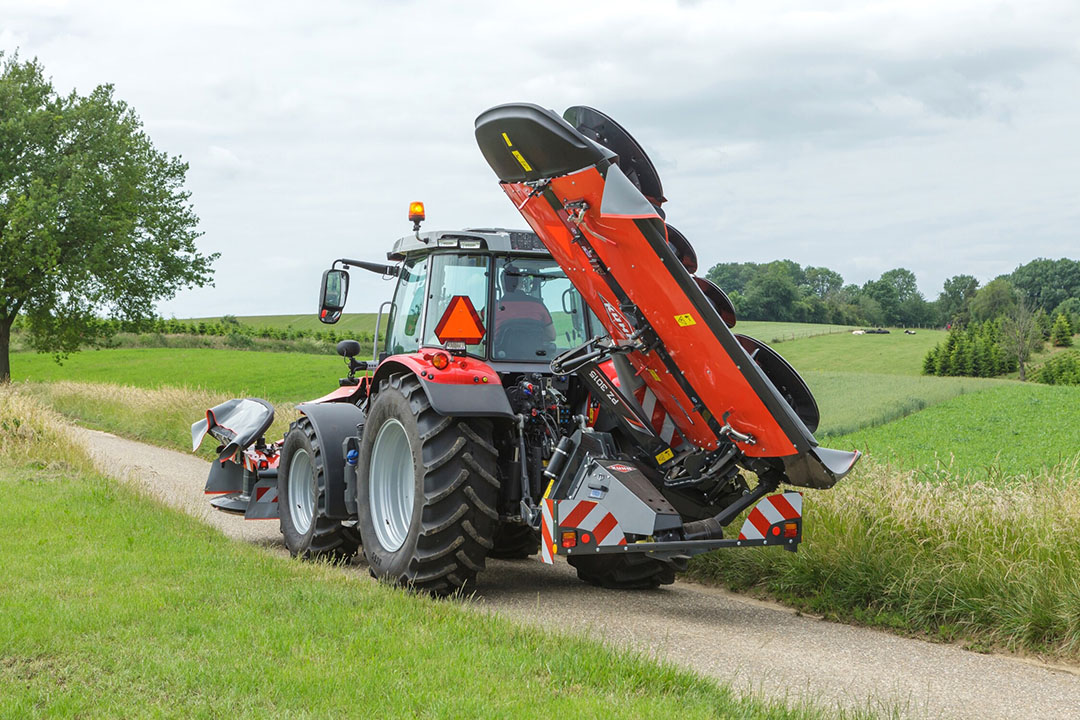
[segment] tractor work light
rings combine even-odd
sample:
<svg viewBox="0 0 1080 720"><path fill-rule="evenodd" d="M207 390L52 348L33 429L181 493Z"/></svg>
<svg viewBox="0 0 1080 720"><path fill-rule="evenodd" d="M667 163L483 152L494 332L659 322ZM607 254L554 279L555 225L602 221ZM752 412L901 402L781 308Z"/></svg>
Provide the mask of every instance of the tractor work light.
<svg viewBox="0 0 1080 720"><path fill-rule="evenodd" d="M460 248L465 249L481 249L483 245L482 241L479 239L472 239L462 238L459 244Z"/></svg>
<svg viewBox="0 0 1080 720"><path fill-rule="evenodd" d="M458 247L459 240L455 237L441 237L438 241L439 247Z"/></svg>

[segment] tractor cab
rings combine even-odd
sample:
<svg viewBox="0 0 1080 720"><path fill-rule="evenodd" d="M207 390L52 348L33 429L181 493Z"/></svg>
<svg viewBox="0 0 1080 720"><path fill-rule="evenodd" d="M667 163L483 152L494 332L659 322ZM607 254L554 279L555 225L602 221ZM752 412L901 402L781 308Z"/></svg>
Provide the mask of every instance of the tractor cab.
<svg viewBox="0 0 1080 720"><path fill-rule="evenodd" d="M601 330L575 288L535 234L530 231L485 228L417 233L397 239L387 258L399 264L388 266L352 261L341 262L397 278L393 297L381 305L374 351L375 360L417 352L424 348L442 348L488 362L500 372L549 372L550 361L563 352L582 345ZM324 304L320 316L339 315L345 296L336 294L341 280L331 273L324 281ZM327 295L336 302L332 308L325 307Z"/></svg>

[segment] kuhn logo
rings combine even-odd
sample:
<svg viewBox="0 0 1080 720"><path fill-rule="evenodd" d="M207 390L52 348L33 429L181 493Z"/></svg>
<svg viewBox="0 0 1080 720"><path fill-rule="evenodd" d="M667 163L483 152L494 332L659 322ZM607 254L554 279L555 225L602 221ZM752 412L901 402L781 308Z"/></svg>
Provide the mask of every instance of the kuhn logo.
<svg viewBox="0 0 1080 720"><path fill-rule="evenodd" d="M618 309L613 306L607 299L601 296L602 302L608 317L621 334L624 339L629 338L632 333L632 330L628 322Z"/></svg>
<svg viewBox="0 0 1080 720"><path fill-rule="evenodd" d="M628 465L616 463L608 466L609 470L617 471L622 473L626 473L630 472L634 469Z"/></svg>

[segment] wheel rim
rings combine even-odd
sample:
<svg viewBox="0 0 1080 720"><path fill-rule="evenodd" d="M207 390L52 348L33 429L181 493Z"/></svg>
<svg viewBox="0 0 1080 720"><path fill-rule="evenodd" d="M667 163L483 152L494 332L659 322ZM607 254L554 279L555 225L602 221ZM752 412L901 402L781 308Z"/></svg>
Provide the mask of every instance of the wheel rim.
<svg viewBox="0 0 1080 720"><path fill-rule="evenodd" d="M370 461L369 484L369 506L373 525L379 541L385 550L392 552L398 550L404 543L411 525L414 503L414 473L412 448L404 427L397 419L390 419L381 427L375 440Z"/></svg>
<svg viewBox="0 0 1080 720"><path fill-rule="evenodd" d="M305 535L310 529L316 512L318 492L317 482L310 456L306 450L300 449L293 455L289 465L289 476L288 497L291 517L294 527L298 534Z"/></svg>

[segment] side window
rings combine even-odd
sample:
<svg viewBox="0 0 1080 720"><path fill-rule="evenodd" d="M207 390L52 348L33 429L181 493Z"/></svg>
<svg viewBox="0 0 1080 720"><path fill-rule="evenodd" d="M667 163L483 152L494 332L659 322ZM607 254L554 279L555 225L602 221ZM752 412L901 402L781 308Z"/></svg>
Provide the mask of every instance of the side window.
<svg viewBox="0 0 1080 720"><path fill-rule="evenodd" d="M416 351L419 347L426 286L428 257L409 260L402 267L389 318L385 349L391 355Z"/></svg>
<svg viewBox="0 0 1080 720"><path fill-rule="evenodd" d="M435 334L435 329L446 310L452 297L459 295L467 296L482 320L486 329L488 327L487 310L489 266L489 257L482 255L437 254L432 257L431 277L427 327L425 333L424 345L440 345L439 341ZM478 345L468 347L468 352L484 358L487 343L487 334Z"/></svg>

